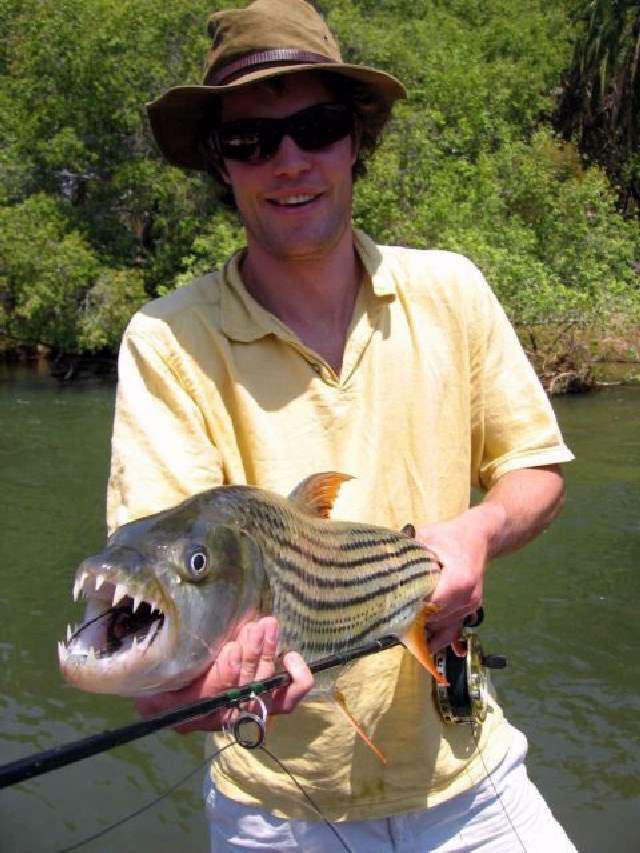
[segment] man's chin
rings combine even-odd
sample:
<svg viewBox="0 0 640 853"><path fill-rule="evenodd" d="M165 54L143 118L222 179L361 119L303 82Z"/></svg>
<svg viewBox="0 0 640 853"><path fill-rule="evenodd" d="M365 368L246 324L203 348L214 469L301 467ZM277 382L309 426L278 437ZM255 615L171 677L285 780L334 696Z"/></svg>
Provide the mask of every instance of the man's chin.
<svg viewBox="0 0 640 853"><path fill-rule="evenodd" d="M345 222L338 228L326 229L315 231L302 228L288 230L286 234L280 233L265 233L260 235L252 234L254 243L259 245L261 250L282 261L292 261L315 260L325 257L338 247L351 223Z"/></svg>

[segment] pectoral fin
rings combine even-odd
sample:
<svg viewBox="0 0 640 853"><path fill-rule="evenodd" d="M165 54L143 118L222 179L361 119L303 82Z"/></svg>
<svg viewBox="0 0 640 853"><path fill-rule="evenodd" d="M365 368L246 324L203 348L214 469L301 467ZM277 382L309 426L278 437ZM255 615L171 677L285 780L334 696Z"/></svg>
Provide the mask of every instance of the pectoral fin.
<svg viewBox="0 0 640 853"><path fill-rule="evenodd" d="M437 671L433 658L428 646L426 626L429 617L439 609L436 605L425 603L412 624L400 639L404 645L414 656L418 661L434 678L441 685L448 686L448 681L442 674Z"/></svg>
<svg viewBox="0 0 640 853"><path fill-rule="evenodd" d="M348 710L345 697L337 688L334 688L333 695L337 705L343 713L351 726L353 727L358 735L382 763L386 765L387 761L385 756L371 740Z"/></svg>

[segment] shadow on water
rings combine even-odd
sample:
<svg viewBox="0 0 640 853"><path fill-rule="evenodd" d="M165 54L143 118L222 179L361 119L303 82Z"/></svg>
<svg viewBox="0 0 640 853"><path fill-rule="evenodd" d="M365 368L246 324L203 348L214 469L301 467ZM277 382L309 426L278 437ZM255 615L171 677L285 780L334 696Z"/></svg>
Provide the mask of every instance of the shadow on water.
<svg viewBox="0 0 640 853"><path fill-rule="evenodd" d="M637 746L638 695L637 606L640 594L640 388L610 388L590 397L555 400L554 405L577 461L567 467L568 499L561 520L522 553L495 563L487 580L487 620L481 631L485 648L507 654L510 666L494 678L508 717L529 736L529 772L582 852L640 850L640 756ZM67 386L29 372L0 367L1 478L0 597L0 763L133 720L134 714L130 701L81 693L63 684L57 672L56 645L68 622L77 622L80 611L70 597L72 571L81 558L102 544L104 536L104 499L114 387L109 383L89 379ZM162 733L0 792L0 850L15 853L50 853L104 827L157 796L202 760L202 738ZM200 802L200 773L155 809L84 849L88 851L203 851L207 843Z"/></svg>

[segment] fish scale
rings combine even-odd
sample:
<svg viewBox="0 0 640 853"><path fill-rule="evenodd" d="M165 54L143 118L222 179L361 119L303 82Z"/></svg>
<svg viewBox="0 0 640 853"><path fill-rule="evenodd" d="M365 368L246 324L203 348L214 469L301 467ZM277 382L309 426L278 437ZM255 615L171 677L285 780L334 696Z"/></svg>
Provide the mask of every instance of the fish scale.
<svg viewBox="0 0 640 853"><path fill-rule="evenodd" d="M280 623L283 645L293 645L304 657L341 651L351 645L391 633L401 633L411 624L423 601L434 591L439 575L439 562L428 550L404 534L362 524L325 521L298 510L290 503L278 500L265 505L264 498L257 500L248 499L244 527L257 541L266 559L266 567L274 597L273 611Z"/></svg>

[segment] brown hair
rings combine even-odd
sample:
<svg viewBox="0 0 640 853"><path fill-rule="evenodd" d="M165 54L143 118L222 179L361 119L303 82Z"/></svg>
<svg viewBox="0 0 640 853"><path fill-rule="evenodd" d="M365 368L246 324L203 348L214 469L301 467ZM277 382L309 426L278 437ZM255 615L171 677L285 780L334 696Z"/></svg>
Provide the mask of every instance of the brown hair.
<svg viewBox="0 0 640 853"><path fill-rule="evenodd" d="M377 147L381 133L390 116L391 105L382 101L377 95L374 89L366 84L343 75L314 71L337 102L342 103L351 108L354 114L359 143L357 158L352 168L352 177L354 181L360 176L366 174L366 160ZM237 209L232 189L223 178L223 163L211 140L211 133L220 120L220 101L217 99L215 107L202 121L198 133L198 148L205 166L205 170L213 179L218 200L225 206L233 210ZM260 84L279 94L283 91L286 85L283 77L276 77L264 81Z"/></svg>

